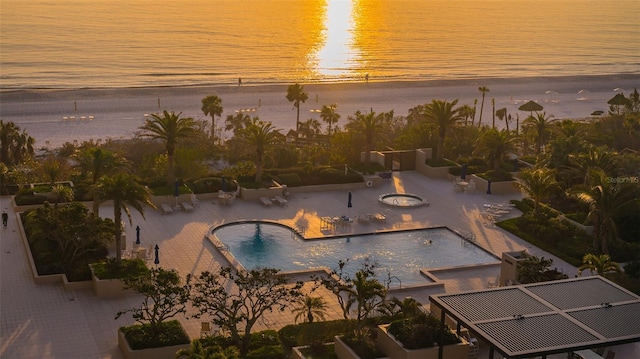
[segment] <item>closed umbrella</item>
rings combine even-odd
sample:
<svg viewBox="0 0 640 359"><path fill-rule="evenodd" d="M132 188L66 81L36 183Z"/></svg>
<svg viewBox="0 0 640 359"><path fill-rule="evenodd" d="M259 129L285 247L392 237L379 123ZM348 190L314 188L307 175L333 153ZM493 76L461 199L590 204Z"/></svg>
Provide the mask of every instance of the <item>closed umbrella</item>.
<svg viewBox="0 0 640 359"><path fill-rule="evenodd" d="M467 165L468 164L463 164L461 170L461 175L460 173L461 180L465 180L466 179Z"/></svg>
<svg viewBox="0 0 640 359"><path fill-rule="evenodd" d="M154 248L154 254L155 256L154 263L156 266L160 263L159 258L159 247L157 243Z"/></svg>
<svg viewBox="0 0 640 359"><path fill-rule="evenodd" d="M490 180L487 181L488 186L487 184L487 190L486 194L492 194L491 189L491 185L492 181Z"/></svg>
<svg viewBox="0 0 640 359"><path fill-rule="evenodd" d="M347 206L349 210L348 211L348 216L350 216L350 208L352 208L352 193L350 192L348 192L348 201Z"/></svg>
<svg viewBox="0 0 640 359"><path fill-rule="evenodd" d="M221 187L223 192L226 192L227 190L226 180L224 176L223 176L221 180Z"/></svg>
<svg viewBox="0 0 640 359"><path fill-rule="evenodd" d="M138 246L140 243L140 227L138 226L136 226L136 242L135 242Z"/></svg>

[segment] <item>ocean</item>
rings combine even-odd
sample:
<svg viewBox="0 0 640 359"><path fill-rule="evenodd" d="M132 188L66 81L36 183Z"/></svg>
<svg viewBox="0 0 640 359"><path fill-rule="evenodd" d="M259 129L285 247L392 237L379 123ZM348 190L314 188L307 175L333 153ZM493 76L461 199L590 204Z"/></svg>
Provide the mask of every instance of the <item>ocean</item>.
<svg viewBox="0 0 640 359"><path fill-rule="evenodd" d="M565 76L603 74L640 74L640 0L605 1L599 0L303 0L2 0L0 15L0 85L2 89L58 89L217 85L236 84L241 77L243 84L345 82L362 81L368 73L371 81L401 81L496 77Z"/></svg>

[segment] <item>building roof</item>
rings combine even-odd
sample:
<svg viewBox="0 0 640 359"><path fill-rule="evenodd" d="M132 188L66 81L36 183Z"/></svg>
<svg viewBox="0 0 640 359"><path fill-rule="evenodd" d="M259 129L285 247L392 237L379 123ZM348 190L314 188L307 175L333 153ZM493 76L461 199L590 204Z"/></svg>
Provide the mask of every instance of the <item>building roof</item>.
<svg viewBox="0 0 640 359"><path fill-rule="evenodd" d="M512 286L452 294L442 294L431 296L429 300L461 325L489 344L495 350L510 358L519 358L541 356L578 350L640 341L640 297L600 276L587 277Z"/></svg>

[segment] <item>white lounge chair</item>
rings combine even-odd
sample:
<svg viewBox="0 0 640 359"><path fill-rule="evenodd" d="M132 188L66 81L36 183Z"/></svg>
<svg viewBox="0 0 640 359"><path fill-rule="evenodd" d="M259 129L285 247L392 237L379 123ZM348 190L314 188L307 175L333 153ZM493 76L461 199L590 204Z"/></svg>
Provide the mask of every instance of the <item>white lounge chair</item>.
<svg viewBox="0 0 640 359"><path fill-rule="evenodd" d="M194 208L190 203L186 202L182 202L181 205L182 210L186 212L190 212L193 211Z"/></svg>
<svg viewBox="0 0 640 359"><path fill-rule="evenodd" d="M161 204L160 211L161 209L162 214L169 214L173 212L173 209L167 204Z"/></svg>
<svg viewBox="0 0 640 359"><path fill-rule="evenodd" d="M272 204L271 200L265 197L260 197L260 202L266 207L270 207Z"/></svg>
<svg viewBox="0 0 640 359"><path fill-rule="evenodd" d="M280 196L276 196L274 197L277 202L280 206L283 206L288 204L288 201L282 197Z"/></svg>
<svg viewBox="0 0 640 359"><path fill-rule="evenodd" d="M200 203L199 199L197 199L195 194L193 192L191 195L191 203L193 207L199 207Z"/></svg>

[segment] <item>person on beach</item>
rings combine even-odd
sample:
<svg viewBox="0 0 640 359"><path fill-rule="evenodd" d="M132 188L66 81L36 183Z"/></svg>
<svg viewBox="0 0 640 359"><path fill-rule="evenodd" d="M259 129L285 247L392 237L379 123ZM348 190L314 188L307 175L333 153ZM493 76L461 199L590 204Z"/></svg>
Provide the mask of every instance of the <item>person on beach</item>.
<svg viewBox="0 0 640 359"><path fill-rule="evenodd" d="M2 216L2 220L4 228L6 228L8 223L8 215L6 211L3 211Z"/></svg>
<svg viewBox="0 0 640 359"><path fill-rule="evenodd" d="M367 84L369 80L369 76L368 72L365 76L365 81Z"/></svg>
<svg viewBox="0 0 640 359"><path fill-rule="evenodd" d="M242 80L240 76L238 79L238 86L241 86L242 84Z"/></svg>

